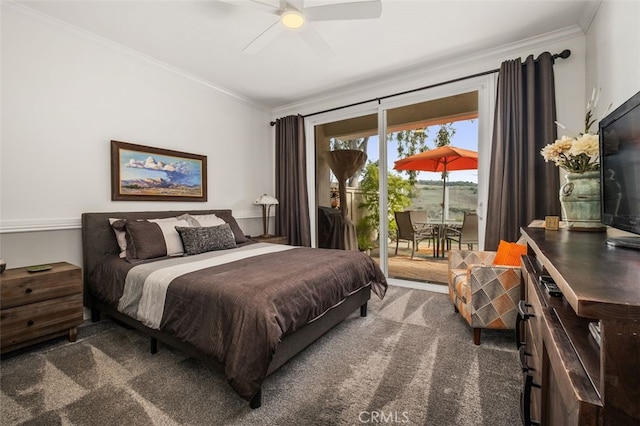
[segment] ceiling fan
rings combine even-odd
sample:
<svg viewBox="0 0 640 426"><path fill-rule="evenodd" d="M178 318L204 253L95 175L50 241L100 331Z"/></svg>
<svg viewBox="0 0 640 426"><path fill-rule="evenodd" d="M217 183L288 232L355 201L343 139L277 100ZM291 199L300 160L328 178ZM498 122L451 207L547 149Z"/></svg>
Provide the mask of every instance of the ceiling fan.
<svg viewBox="0 0 640 426"><path fill-rule="evenodd" d="M368 0L304 7L304 0L278 0L277 5L264 0L223 0L235 4L240 4L278 16L279 20L265 30L242 49L242 53L253 54L257 53L281 33L288 30L296 30L306 43L321 56L330 56L334 54L332 49L314 28L306 23L316 21L343 20L373 19L380 17L382 9L381 0Z"/></svg>

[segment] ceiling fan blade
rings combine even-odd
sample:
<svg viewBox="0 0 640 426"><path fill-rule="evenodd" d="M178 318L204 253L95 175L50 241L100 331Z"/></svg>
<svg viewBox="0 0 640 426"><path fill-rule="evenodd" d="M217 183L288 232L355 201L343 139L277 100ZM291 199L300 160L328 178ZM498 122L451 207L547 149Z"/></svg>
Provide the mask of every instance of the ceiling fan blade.
<svg viewBox="0 0 640 426"><path fill-rule="evenodd" d="M275 39L280 33L284 31L285 27L281 25L280 21L276 21L275 23L268 28L242 49L242 53L252 54L256 54L262 49L269 43Z"/></svg>
<svg viewBox="0 0 640 426"><path fill-rule="evenodd" d="M335 53L322 36L309 25L305 25L299 29L300 34L303 39L315 53L322 57L328 57L335 56Z"/></svg>
<svg viewBox="0 0 640 426"><path fill-rule="evenodd" d="M304 0L280 0L282 9L293 8L298 11L302 13L304 6Z"/></svg>
<svg viewBox="0 0 640 426"><path fill-rule="evenodd" d="M304 10L305 17L310 21L339 20L372 19L380 17L382 10L381 0L368 0L359 2L341 3L328 5L307 7Z"/></svg>

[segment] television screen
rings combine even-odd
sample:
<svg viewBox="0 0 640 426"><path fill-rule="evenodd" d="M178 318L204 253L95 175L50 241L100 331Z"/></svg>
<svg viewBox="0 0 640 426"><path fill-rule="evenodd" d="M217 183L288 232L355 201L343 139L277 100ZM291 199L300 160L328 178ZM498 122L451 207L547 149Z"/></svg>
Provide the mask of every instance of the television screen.
<svg viewBox="0 0 640 426"><path fill-rule="evenodd" d="M640 235L640 92L639 92L599 122L601 181L601 219L604 224Z"/></svg>

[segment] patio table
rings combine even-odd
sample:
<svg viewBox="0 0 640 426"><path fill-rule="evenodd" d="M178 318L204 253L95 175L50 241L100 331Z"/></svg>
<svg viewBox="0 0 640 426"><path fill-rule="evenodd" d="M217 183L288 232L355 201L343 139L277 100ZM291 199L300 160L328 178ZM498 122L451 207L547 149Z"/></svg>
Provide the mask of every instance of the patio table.
<svg viewBox="0 0 640 426"><path fill-rule="evenodd" d="M430 226L434 228L436 241L434 251L434 257L444 257L445 255L446 231L449 229L460 229L462 225L462 221L450 220L443 221L435 221L415 222L416 225Z"/></svg>

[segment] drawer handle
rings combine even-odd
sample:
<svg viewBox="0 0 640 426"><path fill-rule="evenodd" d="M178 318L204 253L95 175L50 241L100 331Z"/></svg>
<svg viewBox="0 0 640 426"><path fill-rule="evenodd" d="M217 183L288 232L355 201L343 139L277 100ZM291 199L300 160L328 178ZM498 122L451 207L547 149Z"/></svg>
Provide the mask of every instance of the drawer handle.
<svg viewBox="0 0 640 426"><path fill-rule="evenodd" d="M29 294L32 292L32 289L30 288L26 288L25 291L28 295Z"/></svg>
<svg viewBox="0 0 640 426"><path fill-rule="evenodd" d="M28 327L33 326L34 322L33 320L29 320L28 319L27 324Z"/></svg>
<svg viewBox="0 0 640 426"><path fill-rule="evenodd" d="M524 426L529 426L540 425L540 423L535 421L531 420L531 390L533 387L540 388L540 385L533 383L533 376L527 374L526 376L524 385L520 395L521 415L521 419Z"/></svg>
<svg viewBox="0 0 640 426"><path fill-rule="evenodd" d="M518 302L518 307L519 315L521 316L522 320L527 320L531 317L535 317L535 315L527 312L528 308L532 307L532 305L526 303L523 299Z"/></svg>
<svg viewBox="0 0 640 426"><path fill-rule="evenodd" d="M522 326L523 326L522 322L527 320L531 317L534 317L535 315L527 313L527 307L531 307L531 305L526 303L523 299L518 302L518 313L519 313L516 317L515 331L516 345L517 350L526 343L522 339L521 335L522 331Z"/></svg>
<svg viewBox="0 0 640 426"><path fill-rule="evenodd" d="M534 368L527 366L526 357L531 356L531 354L527 352L526 353L526 349L525 345L521 345L519 349L519 353L520 363L522 368L522 372L535 371Z"/></svg>
<svg viewBox="0 0 640 426"><path fill-rule="evenodd" d="M522 320L520 315L517 315L516 317L515 332L516 348L519 349L524 345L527 343L522 340L521 336Z"/></svg>

